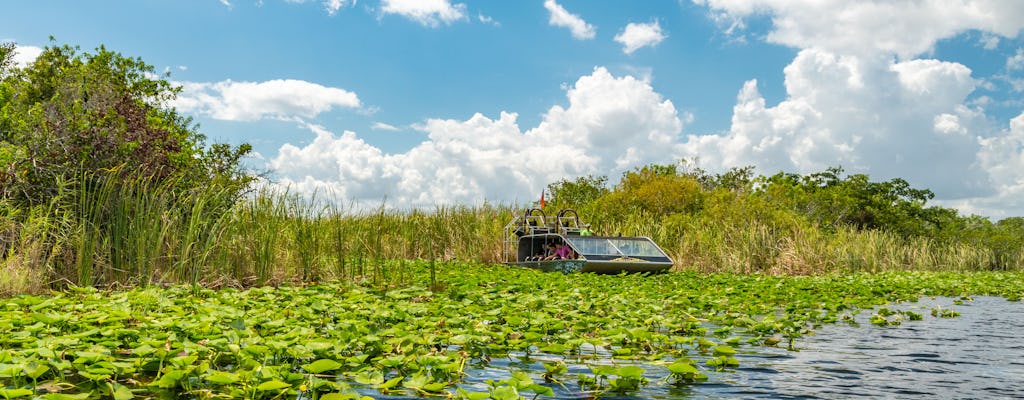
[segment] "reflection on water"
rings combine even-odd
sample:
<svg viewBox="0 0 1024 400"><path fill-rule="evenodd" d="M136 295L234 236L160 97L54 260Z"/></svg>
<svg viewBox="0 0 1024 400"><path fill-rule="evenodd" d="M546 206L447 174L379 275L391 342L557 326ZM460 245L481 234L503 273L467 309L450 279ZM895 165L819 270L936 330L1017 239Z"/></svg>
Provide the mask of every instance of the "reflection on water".
<svg viewBox="0 0 1024 400"><path fill-rule="evenodd" d="M1024 303L989 297L977 297L973 300L954 307L952 299L926 299L896 307L926 315L922 321L904 321L901 326L879 327L868 324L869 310L857 316L861 326L831 325L821 327L815 336L800 338L797 352L759 350L758 354L746 354L740 358L743 367L730 377L721 377L731 385L705 391L698 387L694 398L732 397L811 398L1024 398ZM962 315L955 318L934 318L930 314L933 307L956 308Z"/></svg>
<svg viewBox="0 0 1024 400"><path fill-rule="evenodd" d="M668 372L662 367L643 365L650 383L631 397L601 397L606 398L655 399L779 398L788 399L884 398L888 399L953 398L1024 399L1024 312L1024 302L1009 302L1001 298L977 297L958 306L950 298L922 299L918 302L886 306L891 309L908 310L926 316L921 321L904 321L900 326L878 327L867 322L873 311L865 310L855 317L860 326L841 324L820 326L815 335L801 337L796 343L797 351L788 351L782 347L736 346L741 366L731 372L713 372L701 365L710 378L707 382L680 388L673 387L663 380ZM487 367L467 369L469 376L461 386L472 391L486 391L488 379L497 381L508 378L510 370L528 370L535 381L542 382L540 360L556 360L560 357L544 357L525 360L514 358L494 359ZM575 376L580 373L589 374L589 367L568 361L570 371L563 376L565 387L549 384L559 398L586 399L592 395L576 391ZM940 318L931 316L931 309L955 309L962 314L955 318ZM521 393L530 399L533 393Z"/></svg>

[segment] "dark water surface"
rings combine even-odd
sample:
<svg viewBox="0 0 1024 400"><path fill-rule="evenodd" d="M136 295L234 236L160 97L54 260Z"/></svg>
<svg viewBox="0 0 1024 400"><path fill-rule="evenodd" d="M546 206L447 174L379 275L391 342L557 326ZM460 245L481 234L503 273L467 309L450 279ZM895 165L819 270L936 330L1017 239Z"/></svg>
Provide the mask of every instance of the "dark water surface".
<svg viewBox="0 0 1024 400"><path fill-rule="evenodd" d="M746 354L739 358L742 366L731 376L718 375L726 387L695 388L693 398L735 397L790 398L960 398L1024 399L1024 304L993 297L977 297L955 306L952 299L923 299L916 303L907 303L889 308L913 311L925 315L921 321L904 321L900 326L880 327L868 324L867 320L873 312L865 310L856 319L862 324L858 327L843 324L821 326L815 335L798 339L796 352L758 350L758 354ZM961 316L953 318L932 317L931 310L938 307L960 311Z"/></svg>
<svg viewBox="0 0 1024 400"><path fill-rule="evenodd" d="M740 367L724 372L715 372L702 363L708 357L692 357L709 377L707 382L676 388L665 380L669 372L662 366L639 363L650 382L632 396L618 397L605 395L600 398L641 399L713 399L726 398L823 399L865 398L906 399L1024 399L1024 302L1010 302L998 297L979 297L957 304L950 298L923 298L917 302L885 306L892 310L912 311L924 316L923 320L915 321L904 320L899 326L874 326L869 321L875 310L863 310L853 317L860 325L842 323L822 325L811 335L797 339L794 352L781 347L736 345ZM474 392L487 391L487 379L498 381L508 378L511 370L526 370L538 384L544 370L538 359L522 360L512 359L494 359L486 368L466 368L469 375L461 386ZM570 373L560 375L566 386L550 385L558 398L582 399L591 398L592 394L579 392L575 377L580 373L591 375L588 367L566 359ZM932 316L932 309L954 309L962 314L954 319ZM527 399L532 398L533 392L522 392Z"/></svg>

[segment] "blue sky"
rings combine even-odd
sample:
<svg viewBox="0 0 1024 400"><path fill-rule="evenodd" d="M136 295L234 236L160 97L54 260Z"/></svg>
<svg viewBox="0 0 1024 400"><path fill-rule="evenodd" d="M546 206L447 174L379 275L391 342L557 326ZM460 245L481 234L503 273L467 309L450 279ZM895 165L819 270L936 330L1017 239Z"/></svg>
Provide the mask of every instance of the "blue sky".
<svg viewBox="0 0 1024 400"><path fill-rule="evenodd" d="M543 0L517 1L397 0L199 0L195 1L9 2L0 15L0 40L17 42L22 62L29 62L53 38L89 51L99 45L145 60L185 89L173 106L194 117L211 141L250 142L258 153L251 163L272 170L273 183L297 192L327 194L344 203L390 204L401 207L533 200L549 182L584 175L607 175L613 181L636 166L693 159L714 173L752 164L763 174L782 172L813 173L834 165L881 180L899 177L936 192L938 204L998 218L1024 213L1024 39L1024 1L915 1L705 0L623 1Z"/></svg>

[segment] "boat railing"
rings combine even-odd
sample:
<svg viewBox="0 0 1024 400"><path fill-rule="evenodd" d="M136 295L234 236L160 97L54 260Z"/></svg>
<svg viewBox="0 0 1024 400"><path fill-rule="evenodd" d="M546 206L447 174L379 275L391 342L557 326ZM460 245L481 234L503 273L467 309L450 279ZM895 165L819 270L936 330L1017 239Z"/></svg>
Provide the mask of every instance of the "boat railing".
<svg viewBox="0 0 1024 400"><path fill-rule="evenodd" d="M556 216L556 228L559 234L566 235L572 235L580 233L583 228L578 215L574 209L562 209Z"/></svg>
<svg viewBox="0 0 1024 400"><path fill-rule="evenodd" d="M579 235L584 226L575 210L571 209L562 209L552 218L548 218L541 208L530 208L523 213L513 218L505 227L505 236L502 256L503 262L509 262L516 261L519 238L528 235L549 234L553 233L565 236L570 235Z"/></svg>
<svg viewBox="0 0 1024 400"><path fill-rule="evenodd" d="M502 258L504 262L509 262L515 260L517 256L517 249L519 237L527 235L550 233L553 227L543 210L538 208L526 209L524 213L512 219L505 227L505 238Z"/></svg>

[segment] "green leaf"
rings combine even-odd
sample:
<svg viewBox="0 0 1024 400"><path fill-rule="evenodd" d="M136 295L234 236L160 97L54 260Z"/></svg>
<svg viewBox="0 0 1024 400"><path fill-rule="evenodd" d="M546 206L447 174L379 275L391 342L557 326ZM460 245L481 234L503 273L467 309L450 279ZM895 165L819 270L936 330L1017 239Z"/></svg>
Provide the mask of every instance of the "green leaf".
<svg viewBox="0 0 1024 400"><path fill-rule="evenodd" d="M40 364L35 362L31 362L23 368L24 371L27 376L32 379L35 380L50 370L49 366L45 364Z"/></svg>
<svg viewBox="0 0 1024 400"><path fill-rule="evenodd" d="M238 374L228 372L220 371L212 371L204 377L207 381L218 384L225 385L233 384L239 380Z"/></svg>
<svg viewBox="0 0 1024 400"><path fill-rule="evenodd" d="M0 389L0 396L6 399L10 399L29 396L33 394L33 391L28 389Z"/></svg>
<svg viewBox="0 0 1024 400"><path fill-rule="evenodd" d="M554 395L553 389L547 386L542 385L538 384L532 384L525 388L525 390L533 391L539 395L553 397Z"/></svg>
<svg viewBox="0 0 1024 400"><path fill-rule="evenodd" d="M170 389L176 387L178 383L184 376L186 372L179 370L171 370L164 373L161 378L150 383L149 386L154 386L163 389Z"/></svg>
<svg viewBox="0 0 1024 400"><path fill-rule="evenodd" d="M327 371L331 371L339 368L343 365L334 360L328 359L321 359L309 364L307 364L302 366L305 371L315 374L319 374Z"/></svg>
<svg viewBox="0 0 1024 400"><path fill-rule="evenodd" d="M399 383L403 380L404 376L399 376L388 380L387 381L382 383L378 388L381 389L389 389L393 388Z"/></svg>
<svg viewBox="0 0 1024 400"><path fill-rule="evenodd" d="M491 393L491 398L495 400L520 400L520 396L516 388L508 385L495 388Z"/></svg>
<svg viewBox="0 0 1024 400"><path fill-rule="evenodd" d="M429 379L426 375L418 374L413 376L406 379L402 384L404 387L409 388L417 389L422 388L429 383Z"/></svg>
<svg viewBox="0 0 1024 400"><path fill-rule="evenodd" d="M448 386L446 382L433 382L435 383L430 383L423 386L422 389L428 392L432 392L437 393L442 391Z"/></svg>
<svg viewBox="0 0 1024 400"><path fill-rule="evenodd" d="M697 368L689 363L682 362L679 362L671 364L667 367L673 374L683 374L696 373L698 372Z"/></svg>
<svg viewBox="0 0 1024 400"><path fill-rule="evenodd" d="M114 400L129 400L135 397L132 391L127 387L112 381L109 385Z"/></svg>
<svg viewBox="0 0 1024 400"><path fill-rule="evenodd" d="M624 378L632 378L637 379L642 378L642 376L645 371L644 369L633 365L630 365L619 368L615 374Z"/></svg>
<svg viewBox="0 0 1024 400"><path fill-rule="evenodd" d="M463 398L469 400L483 400L491 398L491 394L486 392L469 392L459 387L456 392L458 396L455 398Z"/></svg>
<svg viewBox="0 0 1024 400"><path fill-rule="evenodd" d="M736 354L736 350L729 346L725 345L719 345L714 348L714 354L719 355L732 355Z"/></svg>
<svg viewBox="0 0 1024 400"><path fill-rule="evenodd" d="M264 382L257 386L257 391L267 391L278 390L287 388L291 386L290 384L281 381L275 380Z"/></svg>

